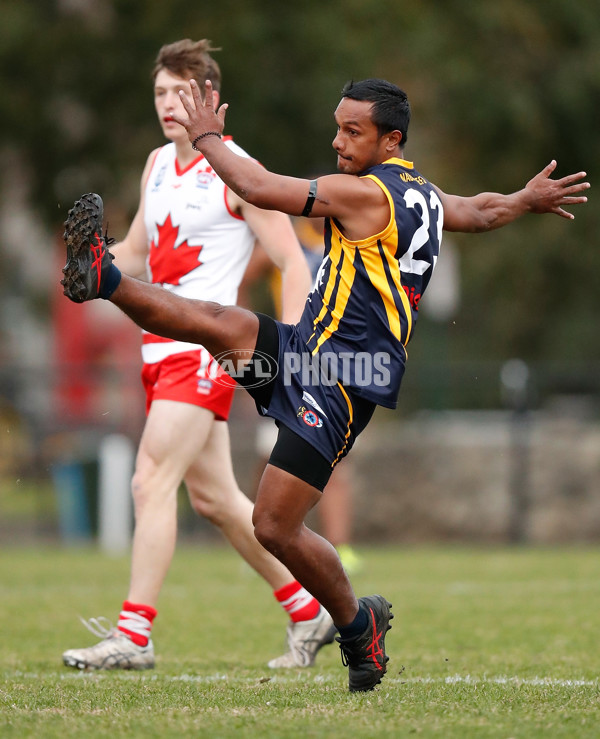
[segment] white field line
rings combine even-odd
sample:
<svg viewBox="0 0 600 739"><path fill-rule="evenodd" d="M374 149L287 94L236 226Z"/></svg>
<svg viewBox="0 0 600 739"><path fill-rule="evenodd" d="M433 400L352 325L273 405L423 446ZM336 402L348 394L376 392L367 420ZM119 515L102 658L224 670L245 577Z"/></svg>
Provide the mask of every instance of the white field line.
<svg viewBox="0 0 600 739"><path fill-rule="evenodd" d="M491 676L453 675L444 677L386 677L382 687L392 685L430 685L435 684L479 686L484 685L503 685L515 687L529 686L534 687L600 687L600 680L568 679L545 677L522 678L517 676ZM149 675L127 672L119 673L119 679L143 682L183 682L203 684L222 682L253 685L271 682L275 684L323 683L336 683L347 680L343 673L338 676L328 675L274 675L266 674L261 677L239 677L227 674L199 675L184 674L180 675ZM107 677L107 673L77 671L61 673L25 673L18 671L14 673L4 672L4 678L9 680L17 678L34 679L43 679L54 678L59 680L88 679L99 680Z"/></svg>

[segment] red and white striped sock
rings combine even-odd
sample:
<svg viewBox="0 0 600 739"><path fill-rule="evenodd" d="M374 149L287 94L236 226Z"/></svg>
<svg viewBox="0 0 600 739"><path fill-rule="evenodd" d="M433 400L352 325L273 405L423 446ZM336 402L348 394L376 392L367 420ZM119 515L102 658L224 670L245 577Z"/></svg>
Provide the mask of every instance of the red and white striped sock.
<svg viewBox="0 0 600 739"><path fill-rule="evenodd" d="M284 609L289 615L292 621L296 622L310 620L316 617L320 609L320 604L298 581L294 581L273 592L276 598Z"/></svg>
<svg viewBox="0 0 600 739"><path fill-rule="evenodd" d="M156 609L142 604L135 604L128 601L124 601L117 625L118 629L127 635L136 645L144 647L148 644L150 637L152 627L152 623L157 614Z"/></svg>

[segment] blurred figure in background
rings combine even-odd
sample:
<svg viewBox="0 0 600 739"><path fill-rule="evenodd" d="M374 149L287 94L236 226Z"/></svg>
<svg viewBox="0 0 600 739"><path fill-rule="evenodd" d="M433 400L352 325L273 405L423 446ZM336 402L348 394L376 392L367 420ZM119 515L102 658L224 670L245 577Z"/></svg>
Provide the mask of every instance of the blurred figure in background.
<svg viewBox="0 0 600 739"><path fill-rule="evenodd" d="M204 347L143 332L143 378L147 399L147 418L138 451L132 487L135 510L135 525L129 590L114 630L91 618L88 627L103 640L92 647L65 651L64 664L81 669L145 669L154 667L154 650L151 636L158 598L174 554L177 531L177 490L184 480L193 509L217 526L242 557L270 584L278 601L289 616L287 632L288 652L268 663L270 667L309 667L323 644L332 642L335 631L330 615L254 537L251 502L238 487L233 471L227 422L235 385ZM297 322L310 287L310 273L287 215L250 206L226 186L200 152L191 145L186 132L171 116L183 113L180 90L190 93L189 79L211 80L214 90L220 89L220 69L212 57L210 42L184 40L161 47L153 72L155 107L163 134L171 142L150 153L142 176L139 208L124 240L112 247L118 269L131 276L149 275L152 282L179 296L233 304L256 239L281 271L281 302L284 321ZM226 135L225 144L241 157L249 156Z"/></svg>

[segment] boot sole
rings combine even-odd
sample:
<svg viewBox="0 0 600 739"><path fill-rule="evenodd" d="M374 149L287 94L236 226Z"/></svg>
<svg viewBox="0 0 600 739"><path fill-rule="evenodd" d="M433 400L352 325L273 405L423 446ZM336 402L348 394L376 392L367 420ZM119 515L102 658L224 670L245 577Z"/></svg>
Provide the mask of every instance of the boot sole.
<svg viewBox="0 0 600 739"><path fill-rule="evenodd" d="M70 210L65 225L65 229L63 237L67 248L67 261L63 270L64 277L61 281L64 294L75 302L81 303L90 298L90 246L96 237L101 238L103 211L102 199L94 193L90 193L81 197Z"/></svg>

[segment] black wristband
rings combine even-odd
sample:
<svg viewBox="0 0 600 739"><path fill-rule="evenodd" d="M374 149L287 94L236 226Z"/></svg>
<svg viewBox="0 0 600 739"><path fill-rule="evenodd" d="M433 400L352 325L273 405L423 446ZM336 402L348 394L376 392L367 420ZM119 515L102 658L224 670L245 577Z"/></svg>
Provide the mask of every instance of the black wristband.
<svg viewBox="0 0 600 739"><path fill-rule="evenodd" d="M197 151L201 151L196 147L196 143L200 140L205 137L214 135L221 139L222 137L221 133L216 131L208 131L198 136L193 140L191 144L193 149Z"/></svg>
<svg viewBox="0 0 600 739"><path fill-rule="evenodd" d="M316 197L317 191L317 179L310 181L309 191L306 203L302 212L300 216L307 217L311 213L314 202Z"/></svg>

